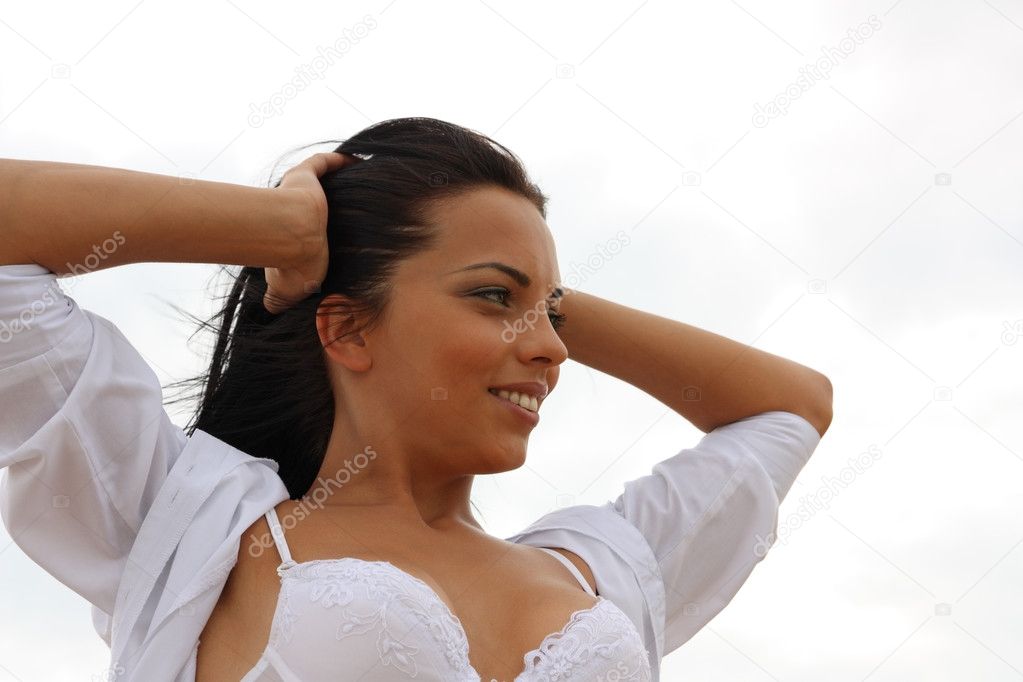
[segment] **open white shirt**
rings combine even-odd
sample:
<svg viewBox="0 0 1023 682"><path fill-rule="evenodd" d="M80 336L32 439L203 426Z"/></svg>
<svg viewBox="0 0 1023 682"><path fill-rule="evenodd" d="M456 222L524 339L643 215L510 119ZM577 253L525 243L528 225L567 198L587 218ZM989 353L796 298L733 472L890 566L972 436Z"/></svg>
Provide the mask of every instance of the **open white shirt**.
<svg viewBox="0 0 1023 682"><path fill-rule="evenodd" d="M112 322L80 307L59 288L55 274L37 264L0 266L0 471L0 515L13 540L40 566L91 603L95 629L111 649L111 672L120 680L194 682L198 640L237 559L242 533L263 514L289 496L273 460L253 457L198 429L190 438L165 413L158 377ZM654 466L650 474L624 483L622 495L602 505L578 505L554 510L506 540L538 547L563 547L576 553L590 566L599 593L627 614L643 637L656 681L661 658L682 645L727 605L774 541L779 505L821 439L806 418L773 410L720 427Z"/></svg>

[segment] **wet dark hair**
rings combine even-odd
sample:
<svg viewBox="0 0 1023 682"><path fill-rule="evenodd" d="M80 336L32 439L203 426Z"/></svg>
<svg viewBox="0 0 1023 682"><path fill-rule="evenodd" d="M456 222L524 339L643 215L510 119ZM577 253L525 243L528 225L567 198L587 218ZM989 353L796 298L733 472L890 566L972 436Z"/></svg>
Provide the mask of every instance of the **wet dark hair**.
<svg viewBox="0 0 1023 682"><path fill-rule="evenodd" d="M365 324L351 333L371 329L379 322L392 296L391 278L400 262L432 246L439 235L427 216L434 202L485 186L502 187L529 199L546 219L547 197L529 179L519 158L508 149L481 133L437 119L416 117L387 120L372 125L340 143L333 151L359 156L361 160L320 177L328 204L329 267L319 290L283 312L271 315L262 303L267 287L263 267L225 266L219 271L228 273L230 291L222 308L207 321L176 308L199 326L190 339L205 328L216 335L209 369L198 376L169 384L168 388L184 389L184 395L168 403L196 399L198 406L185 429L189 436L201 429L252 456L272 459L280 465L278 473L293 500L303 497L314 484L323 461L334 422L334 399L315 319L321 300L332 294L342 294L352 301L346 312L365 316ZM328 301L319 314L327 314L332 306ZM329 140L304 147L339 141Z"/></svg>

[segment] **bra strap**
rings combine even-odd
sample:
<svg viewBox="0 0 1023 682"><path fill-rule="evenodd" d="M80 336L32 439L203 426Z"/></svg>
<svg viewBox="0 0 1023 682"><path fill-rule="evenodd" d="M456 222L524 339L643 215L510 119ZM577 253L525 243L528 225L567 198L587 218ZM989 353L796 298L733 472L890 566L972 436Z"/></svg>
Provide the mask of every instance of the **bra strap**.
<svg viewBox="0 0 1023 682"><path fill-rule="evenodd" d="M282 563L277 569L278 575L283 577L283 572L297 563L292 559L289 548L285 539L283 529L280 524L275 508L271 507L265 514L270 529L271 535L282 559Z"/></svg>
<svg viewBox="0 0 1023 682"><path fill-rule="evenodd" d="M593 590L582 574L580 570L576 567L574 563L560 553L549 548L543 547L538 547L542 550L553 556L568 568L576 578L587 593L593 596L596 596Z"/></svg>

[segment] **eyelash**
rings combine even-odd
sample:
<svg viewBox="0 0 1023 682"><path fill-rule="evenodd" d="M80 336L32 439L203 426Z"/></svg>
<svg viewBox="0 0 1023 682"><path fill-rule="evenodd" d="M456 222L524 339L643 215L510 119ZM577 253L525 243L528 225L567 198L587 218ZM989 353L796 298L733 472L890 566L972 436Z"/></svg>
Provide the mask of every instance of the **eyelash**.
<svg viewBox="0 0 1023 682"><path fill-rule="evenodd" d="M567 319L567 315L550 310L548 310L548 314L553 326L556 331L560 329L565 323ZM500 294L506 299L512 295L512 292L507 289L499 287L500 288L492 288L477 292L473 295L481 297L485 297L492 294ZM507 305L505 302L500 304ZM495 300L491 298L490 300Z"/></svg>

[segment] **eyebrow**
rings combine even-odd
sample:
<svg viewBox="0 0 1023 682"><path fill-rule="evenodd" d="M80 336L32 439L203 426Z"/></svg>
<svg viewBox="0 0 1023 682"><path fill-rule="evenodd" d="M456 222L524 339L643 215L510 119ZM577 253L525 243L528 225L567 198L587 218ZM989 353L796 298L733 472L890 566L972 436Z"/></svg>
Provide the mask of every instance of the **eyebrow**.
<svg viewBox="0 0 1023 682"><path fill-rule="evenodd" d="M457 270L451 271L448 274L487 268L499 270L507 275L517 282L522 288L528 288L531 284L532 280L527 274L509 265L499 262L492 261L473 264ZM555 288L552 293L552 298L561 298L563 291L561 288Z"/></svg>

